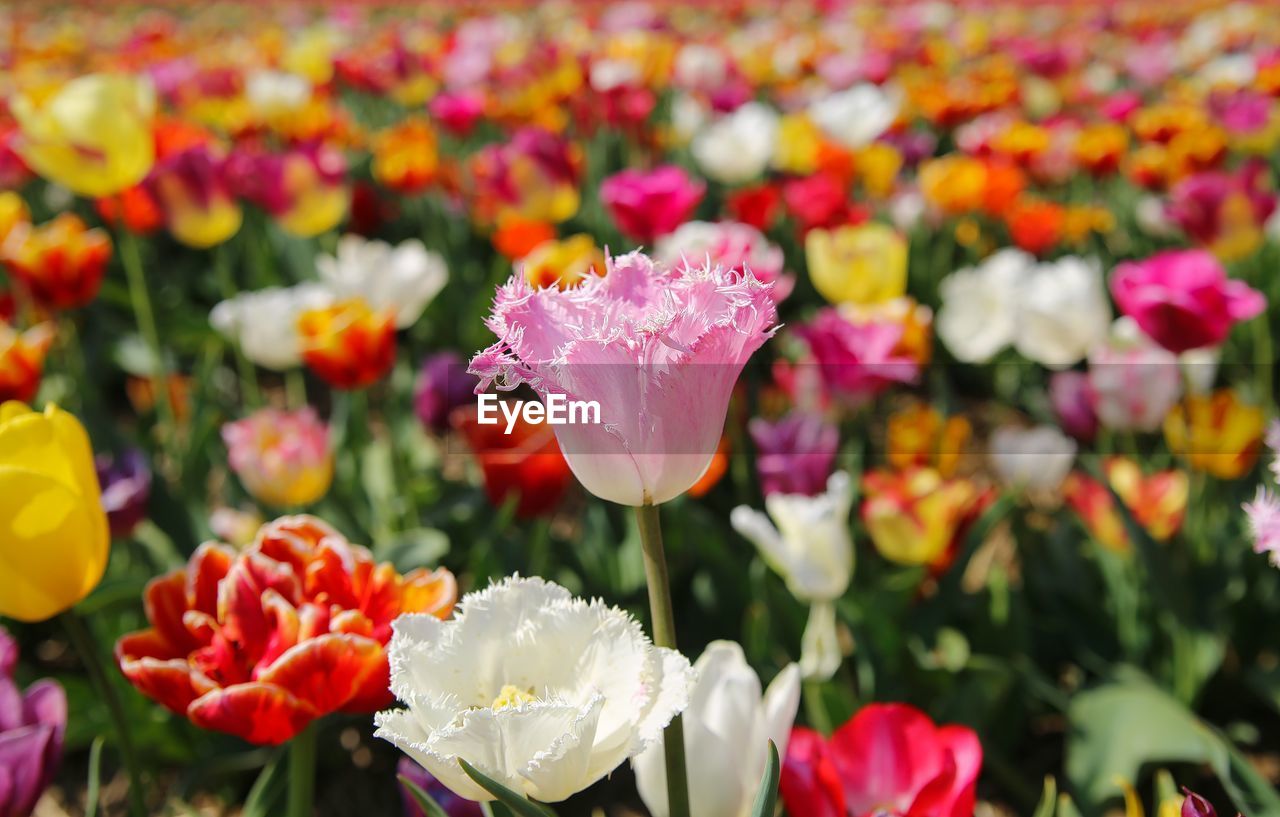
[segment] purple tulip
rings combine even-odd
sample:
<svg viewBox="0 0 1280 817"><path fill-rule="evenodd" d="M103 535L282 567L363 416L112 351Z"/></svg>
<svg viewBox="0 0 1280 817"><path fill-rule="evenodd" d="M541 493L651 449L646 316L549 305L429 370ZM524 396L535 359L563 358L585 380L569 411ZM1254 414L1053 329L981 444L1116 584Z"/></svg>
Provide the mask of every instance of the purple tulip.
<svg viewBox="0 0 1280 817"><path fill-rule="evenodd" d="M118 456L100 455L95 460L98 479L102 490L102 503L108 517L111 532L114 537L128 537L146 517L152 479L152 474L144 454L137 449L131 449Z"/></svg>
<svg viewBox="0 0 1280 817"><path fill-rule="evenodd" d="M449 427L448 418L452 410L475 400L474 391L477 381L476 377L467 373L465 362L455 352L447 351L429 356L423 363L415 396L415 410L421 422L430 430L440 433Z"/></svg>
<svg viewBox="0 0 1280 817"><path fill-rule="evenodd" d="M482 817L483 813L479 803L464 799L451 792L422 767L407 757L402 757L399 763L398 774L407 778L433 798L450 817ZM407 788L401 785L405 817L426 817Z"/></svg>
<svg viewBox="0 0 1280 817"><path fill-rule="evenodd" d="M1216 817L1216 811L1206 799L1184 787L1183 790L1186 795L1181 808L1181 817Z"/></svg>
<svg viewBox="0 0 1280 817"><path fill-rule="evenodd" d="M0 817L29 817L41 795L50 783L60 764L67 719L67 705L64 690L55 681L46 680L35 683L24 692L19 690L11 676L17 657L17 646L7 631L0 627Z"/></svg>
<svg viewBox="0 0 1280 817"><path fill-rule="evenodd" d="M801 412L793 412L782 419L772 423L760 418L753 419L747 427L757 449L757 467L764 495L781 494L801 494L811 496L823 493L832 470L839 442L837 428L817 416Z"/></svg>
<svg viewBox="0 0 1280 817"><path fill-rule="evenodd" d="M1063 430L1073 437L1083 442L1090 442L1097 433L1099 421L1095 408L1095 399L1088 374L1078 371L1063 371L1052 374L1049 384L1049 399L1054 412Z"/></svg>

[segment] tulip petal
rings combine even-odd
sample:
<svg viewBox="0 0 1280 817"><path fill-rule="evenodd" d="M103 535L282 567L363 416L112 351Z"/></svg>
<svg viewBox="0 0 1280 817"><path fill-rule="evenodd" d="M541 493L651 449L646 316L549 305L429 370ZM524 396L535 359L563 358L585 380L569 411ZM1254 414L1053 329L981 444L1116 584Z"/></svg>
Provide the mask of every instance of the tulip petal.
<svg viewBox="0 0 1280 817"><path fill-rule="evenodd" d="M367 679L382 667L383 648L377 642L360 636L344 634L328 634L300 643L282 654L258 679L262 683L282 687L310 709L322 714L335 711L345 706L362 690Z"/></svg>
<svg viewBox="0 0 1280 817"><path fill-rule="evenodd" d="M105 568L105 516L100 507L86 507L86 497L70 484L42 472L0 463L0 522L4 547L0 549L0 613L23 621L42 621L58 614L81 600L98 583ZM0 428L0 460L22 459L6 448L16 435L5 433L24 418ZM54 450L44 449L42 454L54 462L62 457Z"/></svg>
<svg viewBox="0 0 1280 817"><path fill-rule="evenodd" d="M211 691L193 702L186 713L198 727L226 732L258 745L279 745L293 738L321 714L308 704L281 687L264 683L246 683Z"/></svg>
<svg viewBox="0 0 1280 817"><path fill-rule="evenodd" d="M924 713L903 704L874 704L865 707L833 735L831 742L834 762L842 780L849 808L859 814L873 808L890 806L900 811L907 809L917 793L942 772L946 755L937 740L935 727Z"/></svg>
<svg viewBox="0 0 1280 817"><path fill-rule="evenodd" d="M54 736L54 728L47 726L29 726L0 734L0 768L8 771L10 786L9 803L12 814L29 814L42 793L46 782L46 767L47 751Z"/></svg>
<svg viewBox="0 0 1280 817"><path fill-rule="evenodd" d="M129 682L146 696L178 714L185 714L189 706L199 695L192 682L192 670L187 660L172 652L172 646L153 629L123 636L117 643L115 651L118 665Z"/></svg>
<svg viewBox="0 0 1280 817"><path fill-rule="evenodd" d="M405 575L401 589L401 613L428 613L439 618L446 618L452 610L457 597L457 582L452 573L443 569L428 571L424 569L418 569Z"/></svg>

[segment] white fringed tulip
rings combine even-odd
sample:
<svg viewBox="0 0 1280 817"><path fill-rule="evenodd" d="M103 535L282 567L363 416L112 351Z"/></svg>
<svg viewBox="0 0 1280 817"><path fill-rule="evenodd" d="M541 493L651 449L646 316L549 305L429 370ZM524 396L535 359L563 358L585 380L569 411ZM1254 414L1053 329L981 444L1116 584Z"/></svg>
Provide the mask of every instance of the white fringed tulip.
<svg viewBox="0 0 1280 817"><path fill-rule="evenodd" d="M766 514L741 505L731 512L730 522L738 532L757 546L766 562L786 581L788 589L797 599L812 604L810 618L802 642L801 669L806 677L829 678L838 668L841 658L836 637L834 601L843 595L852 577L854 555L849 519L853 496L852 480L843 472L836 472L829 479L826 493L811 497L797 494L772 494L765 499Z"/></svg>
<svg viewBox="0 0 1280 817"><path fill-rule="evenodd" d="M758 676L746 661L741 646L731 641L712 642L693 666L697 676L690 702L682 717L688 763L691 811L699 817L748 817L765 768L770 739L777 745L780 756L785 756L788 737L798 709L800 694L800 673L796 664L789 665L778 674L763 694ZM663 742L661 738L633 760L639 794L653 817L669 817Z"/></svg>
<svg viewBox="0 0 1280 817"><path fill-rule="evenodd" d="M462 598L455 619L444 621L420 614L398 618L389 647L392 691L406 708L381 712L376 718L377 736L394 743L457 795L480 802L494 799L465 773L458 761L462 759L509 788L543 802L559 802L591 785L657 741L663 728L687 706L695 677L688 661L676 651L654 647L633 617L600 601L577 600L564 588L538 578L513 577Z"/></svg>

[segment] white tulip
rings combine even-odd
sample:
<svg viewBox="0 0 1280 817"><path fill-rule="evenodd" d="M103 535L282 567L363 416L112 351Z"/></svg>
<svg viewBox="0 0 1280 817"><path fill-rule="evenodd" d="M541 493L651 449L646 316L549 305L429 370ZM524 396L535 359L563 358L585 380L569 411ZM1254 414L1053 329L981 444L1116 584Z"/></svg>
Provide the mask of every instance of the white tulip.
<svg viewBox="0 0 1280 817"><path fill-rule="evenodd" d="M1016 489L1044 491L1057 489L1072 467L1077 449L1077 443L1054 426L1043 425L1028 429L1007 426L996 429L990 436L990 458L995 471L1004 483Z"/></svg>
<svg viewBox="0 0 1280 817"><path fill-rule="evenodd" d="M700 169L707 177L725 184L740 184L758 178L765 170L773 154L778 130L778 114L767 105L751 101L708 125L694 139L691 146L692 154Z"/></svg>
<svg viewBox="0 0 1280 817"><path fill-rule="evenodd" d="M1103 427L1112 430L1151 432L1159 429L1167 413L1182 396L1182 379L1177 356L1161 347L1143 333L1134 320L1126 316L1118 319L1113 323L1108 339L1089 353L1088 381L1093 394L1094 409Z"/></svg>
<svg viewBox="0 0 1280 817"><path fill-rule="evenodd" d="M543 802L559 802L594 783L657 741L663 728L688 705L695 677L687 659L673 650L654 647L632 616L599 600L574 599L566 589L538 578L513 577L462 598L455 618L444 622L429 615L405 615L396 620L390 645L391 691L407 707L377 714L377 736L394 743L458 796L482 802L494 799L461 769L460 758L511 789Z"/></svg>
<svg viewBox="0 0 1280 817"><path fill-rule="evenodd" d="M257 70L250 73L245 80L245 97L251 108L261 116L274 116L297 111L304 107L310 100L312 95L312 84L304 77L293 73L271 70Z"/></svg>
<svg viewBox="0 0 1280 817"><path fill-rule="evenodd" d="M829 678L839 666L840 659L833 602L844 594L852 577L854 555L849 519L853 498L853 488L849 475L837 471L829 479L826 493L816 496L773 494L765 499L767 515L745 506L734 507L730 517L731 524L740 534L755 544L770 567L782 576L793 596L811 605L810 617L802 642L801 668L807 677Z"/></svg>
<svg viewBox="0 0 1280 817"><path fill-rule="evenodd" d="M1051 368L1066 368L1084 359L1091 350L1106 339L1112 317L1110 304L1104 287L1101 268L1096 260L1076 257L1065 257L1056 261L1039 264L1032 275L1020 286L1014 342L1015 347L1022 356Z"/></svg>
<svg viewBox="0 0 1280 817"><path fill-rule="evenodd" d="M287 288L275 287L239 294L216 305L210 314L210 322L214 329L238 346L246 357L255 364L274 370L281 371L298 366L302 361L301 341L297 329L298 318L306 311L325 307L333 302L333 293L322 284L306 283Z"/></svg>
<svg viewBox="0 0 1280 817"><path fill-rule="evenodd" d="M682 717L687 758L691 812L699 817L748 817L766 765L769 739L775 743L783 756L800 700L800 672L793 663L781 671L762 695L760 679L747 662L739 644L728 641L717 641L710 644L694 665L697 678L688 707ZM661 738L632 760L640 796L653 817L669 817L663 742Z"/></svg>
<svg viewBox="0 0 1280 817"><path fill-rule="evenodd" d="M845 147L854 150L864 147L880 136L892 126L898 114L899 103L896 97L869 83L862 83L845 90L830 94L811 103L808 110L810 118L828 136Z"/></svg>
<svg viewBox="0 0 1280 817"><path fill-rule="evenodd" d="M1020 288L1036 267L1034 257L1015 249L1004 249L992 255L976 267L958 270L941 281L939 288L942 304L935 321L938 336L956 359L968 363L985 363L1013 342L1016 328Z"/></svg>
<svg viewBox="0 0 1280 817"><path fill-rule="evenodd" d="M448 272L444 259L437 253L427 250L421 241L414 239L407 240L393 247L385 242L348 234L339 241L336 256L320 255L315 261L321 279L340 297L362 297L374 310L394 310L396 327L402 329L412 325L448 281Z"/></svg>

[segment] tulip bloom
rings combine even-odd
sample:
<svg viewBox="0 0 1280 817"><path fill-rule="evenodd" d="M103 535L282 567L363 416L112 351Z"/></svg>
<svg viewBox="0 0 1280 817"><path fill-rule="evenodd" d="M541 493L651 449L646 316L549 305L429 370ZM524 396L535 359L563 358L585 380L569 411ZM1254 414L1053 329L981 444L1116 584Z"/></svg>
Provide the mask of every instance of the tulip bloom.
<svg viewBox="0 0 1280 817"><path fill-rule="evenodd" d="M1088 390L1097 418L1105 428L1113 430L1132 430L1151 432L1159 429L1166 415L1181 396L1182 379L1177 356L1156 344L1139 331L1135 322L1126 317L1117 320L1106 343L1094 349L1089 355Z"/></svg>
<svg viewBox="0 0 1280 817"><path fill-rule="evenodd" d="M1048 393L1049 400L1058 421L1064 431L1082 442L1091 442L1097 432L1099 421L1094 406L1094 399L1089 375L1083 372L1069 370L1056 372L1050 377Z"/></svg>
<svg viewBox="0 0 1280 817"><path fill-rule="evenodd" d="M839 443L838 429L817 415L795 412L773 423L758 417L749 422L748 430L757 450L756 464L763 494L767 497L774 494L795 494L814 496L824 491L832 471Z"/></svg>
<svg viewBox="0 0 1280 817"><path fill-rule="evenodd" d="M226 176L226 159L212 150L208 145L196 145L163 159L152 172L147 185L163 213L166 226L175 239L188 246L203 249L221 244L236 235L244 217Z"/></svg>
<svg viewBox="0 0 1280 817"><path fill-rule="evenodd" d="M154 156L151 122L155 106L154 90L149 82L123 75L91 74L71 80L50 97L39 100L19 94L10 101L10 109L21 129L20 155L29 166L45 178L84 196L95 197L112 195L142 181L152 167Z"/></svg>
<svg viewBox="0 0 1280 817"><path fill-rule="evenodd" d="M954 552L970 523L978 517L988 498L968 479L945 479L935 470L928 468L912 468L901 472L873 471L863 476L864 499L860 513L873 544L884 558L901 565L928 565L936 570L944 569L954 556Z"/></svg>
<svg viewBox="0 0 1280 817"><path fill-rule="evenodd" d="M600 190L601 200L624 235L638 242L650 242L656 237L670 233L689 219L705 193L705 183L690 178L684 170L675 165L664 165L649 171L626 169L603 180Z"/></svg>
<svg viewBox="0 0 1280 817"><path fill-rule="evenodd" d="M39 680L24 691L19 689L13 678L18 652L17 644L4 628L0 626L0 817L29 817L44 791L51 783L60 765L67 722L67 703L64 689L54 680Z"/></svg>
<svg viewBox="0 0 1280 817"><path fill-rule="evenodd" d="M914 383L919 375L919 363L900 349L904 333L904 325L883 320L858 321L834 307L825 307L809 323L798 328L797 333L808 346L811 359L817 364L821 378L827 390L857 405L867 402L894 385Z"/></svg>
<svg viewBox="0 0 1280 817"><path fill-rule="evenodd" d="M714 266L682 271L667 270L639 252L612 259L606 276L589 278L574 290L532 289L522 277L514 277L499 289L488 325L500 341L473 358L470 370L481 378L482 389L495 381L505 390L527 381L540 395L561 394L572 400L594 400L600 405L600 424L566 424L553 426L572 471L592 494L625 505L661 504L684 492L701 477L718 448L732 388L749 356L771 335L776 313L769 287L752 277Z"/></svg>
<svg viewBox="0 0 1280 817"><path fill-rule="evenodd" d="M231 342L235 343L249 360L258 365L281 372L299 366L303 361L303 339L298 330L298 320L303 314L330 306L334 299L333 292L326 286L312 281L290 287L270 287L260 290L240 293L215 305L208 318L212 327Z"/></svg>
<svg viewBox="0 0 1280 817"><path fill-rule="evenodd" d="M1115 491L1130 514L1156 540L1165 541L1180 529L1184 519L1189 495L1189 483L1185 471L1167 470L1145 475L1136 461L1117 457L1106 460L1103 465L1104 477L1111 488L1082 473L1072 473L1064 483L1063 488L1068 505L1075 510L1095 540L1115 552L1128 552L1132 542L1116 509L1111 490Z"/></svg>
<svg viewBox="0 0 1280 817"><path fill-rule="evenodd" d="M1242 403L1234 390L1221 390L1210 395L1190 395L1171 410L1165 419L1164 430L1166 442L1175 454L1185 459L1192 468L1204 471L1220 479L1238 479L1250 471L1257 459L1262 443L1265 419L1261 408Z"/></svg>
<svg viewBox="0 0 1280 817"><path fill-rule="evenodd" d="M0 317L0 403L11 401L27 402L33 399L40 385L46 356L55 334L52 323L44 323L20 333Z"/></svg>
<svg viewBox="0 0 1280 817"><path fill-rule="evenodd" d="M759 281L774 284L773 293L775 302L780 302L789 294L794 285L794 278L783 275L785 260L781 248L771 242L756 228L748 224L736 222L714 222L692 221L682 225L670 234L658 239L654 252L655 260L675 269L687 266L696 267L708 258L715 264L740 272L750 271Z"/></svg>
<svg viewBox="0 0 1280 817"><path fill-rule="evenodd" d="M131 449L119 456L99 455L95 461L95 468L102 491L102 503L108 517L109 527L113 537L128 537L146 517L152 482L152 472L142 451Z"/></svg>
<svg viewBox="0 0 1280 817"><path fill-rule="evenodd" d="M402 194L417 194L425 191L434 179L439 162L435 132L427 120L414 118L406 120L378 133L372 142L372 175L379 183Z"/></svg>
<svg viewBox="0 0 1280 817"><path fill-rule="evenodd" d="M0 574L0 615L28 622L43 621L65 611L86 597L100 582L108 559L110 541L89 439L78 419L50 404L41 414L19 402L0 403L0 556L7 566Z"/></svg>
<svg viewBox="0 0 1280 817"><path fill-rule="evenodd" d="M1053 426L1043 425L1028 429L1010 426L999 427L989 436L990 458L993 468L1003 483L1016 490L1051 491L1057 489L1071 468L1076 455L1077 443Z"/></svg>
<svg viewBox="0 0 1280 817"><path fill-rule="evenodd" d="M654 743L660 733L689 702L695 677L687 659L673 650L653 646L634 617L601 601L576 600L566 589L541 579L514 577L464 597L454 620L442 622L426 615L405 615L395 622L391 644L392 692L408 708L383 711L376 716L377 736L395 744L452 791L470 800L491 801L494 797L463 773L460 758L511 789L544 802L559 802L584 789Z"/></svg>
<svg viewBox="0 0 1280 817"><path fill-rule="evenodd" d="M782 771L780 795L789 813L809 817L872 817L879 814L899 814L914 817L971 817L975 804L975 790L983 759L983 751L977 735L967 727L953 725L937 726L926 714L906 704L867 704L828 740L810 729L794 729Z"/></svg>
<svg viewBox="0 0 1280 817"><path fill-rule="evenodd" d="M894 299L905 294L907 274L907 242L897 231L883 224L869 222L858 226L848 225L829 230L818 229L810 230L805 239L805 252L811 280L820 294L831 303L874 304Z"/></svg>
<svg viewBox="0 0 1280 817"><path fill-rule="evenodd" d="M553 239L541 242L519 260L518 265L530 285L536 288L555 286L562 290L576 287L589 275L603 275L607 264L603 251L597 247L593 238L586 234L578 234L564 239Z"/></svg>
<svg viewBox="0 0 1280 817"><path fill-rule="evenodd" d="M150 629L123 636L116 644L116 659L126 678L145 695L203 728L230 733L255 744L277 745L288 741L313 721L335 711L369 713L389 704L387 644L393 620L406 612L441 618L449 615L456 598L456 583L449 571L420 569L401 577L389 563L376 563L368 549L352 544L325 523L311 516L284 517L264 526L250 548L239 552L221 543L205 543L192 556L186 568L149 582L143 598Z"/></svg>
<svg viewBox="0 0 1280 817"><path fill-rule="evenodd" d="M1208 252L1201 250L1173 250L1157 254L1143 261L1120 264L1111 276L1110 287L1117 304L1122 312L1135 320L1143 332L1169 351L1176 353L1222 344L1236 322L1248 320L1262 313L1266 307L1266 297L1243 282L1229 279L1221 263Z"/></svg>
<svg viewBox="0 0 1280 817"><path fill-rule="evenodd" d="M842 657L837 641L835 601L845 594L852 577L854 553L848 516L853 504L853 485L847 473L837 471L828 479L826 491L813 497L797 494L772 494L765 498L766 514L740 505L731 512L730 521L736 531L757 546L766 563L785 580L789 591L799 600L811 604L810 616L803 636L800 666L805 677L830 678L839 667Z"/></svg>
<svg viewBox="0 0 1280 817"><path fill-rule="evenodd" d="M968 420L961 416L944 417L937 409L923 402L917 402L890 415L887 422L886 459L896 469L902 470L917 466L933 466L944 478L953 475L972 433L972 426Z"/></svg>
<svg viewBox="0 0 1280 817"><path fill-rule="evenodd" d="M466 405L455 410L450 417L451 423L462 434L481 468L486 493L492 505L500 507L513 496L517 498L515 513L519 518L531 518L550 512L558 506L569 485L572 473L549 426L527 423L521 415L511 433L507 435L501 426L478 425L474 409Z"/></svg>
<svg viewBox="0 0 1280 817"><path fill-rule="evenodd" d="M237 151L228 159L227 174L238 193L270 213L283 230L298 237L311 237L335 228L347 213L352 193L346 183L347 161L336 148L321 144L316 144L292 149L282 154L269 154L256 149Z"/></svg>
<svg viewBox="0 0 1280 817"><path fill-rule="evenodd" d="M28 289L37 300L54 309L72 309L87 305L97 296L112 252L111 240L104 230L89 227L74 213L62 213L49 222L36 226L21 224L13 229L0 248L0 256L16 280Z"/></svg>
<svg viewBox="0 0 1280 817"><path fill-rule="evenodd" d="M697 678L688 708L683 712L683 727L690 769L690 811L700 817L748 817L764 771L768 741L773 740L781 757L786 755L788 738L800 701L800 673L793 663L782 670L763 693L759 677L746 661L742 648L735 642L719 641L711 642L693 666ZM662 737L633 760L640 796L653 817L669 817Z"/></svg>
<svg viewBox="0 0 1280 817"><path fill-rule="evenodd" d="M305 311L297 318L297 332L301 339L303 362L322 379L337 389L356 390L369 386L384 376L395 363L395 314L393 310L375 310L361 297L338 301L330 306Z"/></svg>
<svg viewBox="0 0 1280 817"><path fill-rule="evenodd" d="M327 493L333 478L334 456L329 444L329 429L316 415L313 409L308 407L293 413L274 409L262 409L241 420L224 425L221 433L228 450L228 463L248 492L264 504L284 508L308 505L320 499Z"/></svg>
<svg viewBox="0 0 1280 817"><path fill-rule="evenodd" d="M436 433L443 433L449 426L449 416L454 409L474 402L474 390L477 380L466 372L465 363L459 355L451 351L444 351L429 356L423 361L414 394L414 407L418 418L425 428Z"/></svg>
<svg viewBox="0 0 1280 817"><path fill-rule="evenodd" d="M371 240L349 233L339 240L335 255L319 254L315 262L319 276L337 298L361 298L376 311L391 311L394 315L396 329L403 329L412 326L448 281L448 271L445 261L437 252L429 251L419 239L408 239L394 246L380 240Z"/></svg>

